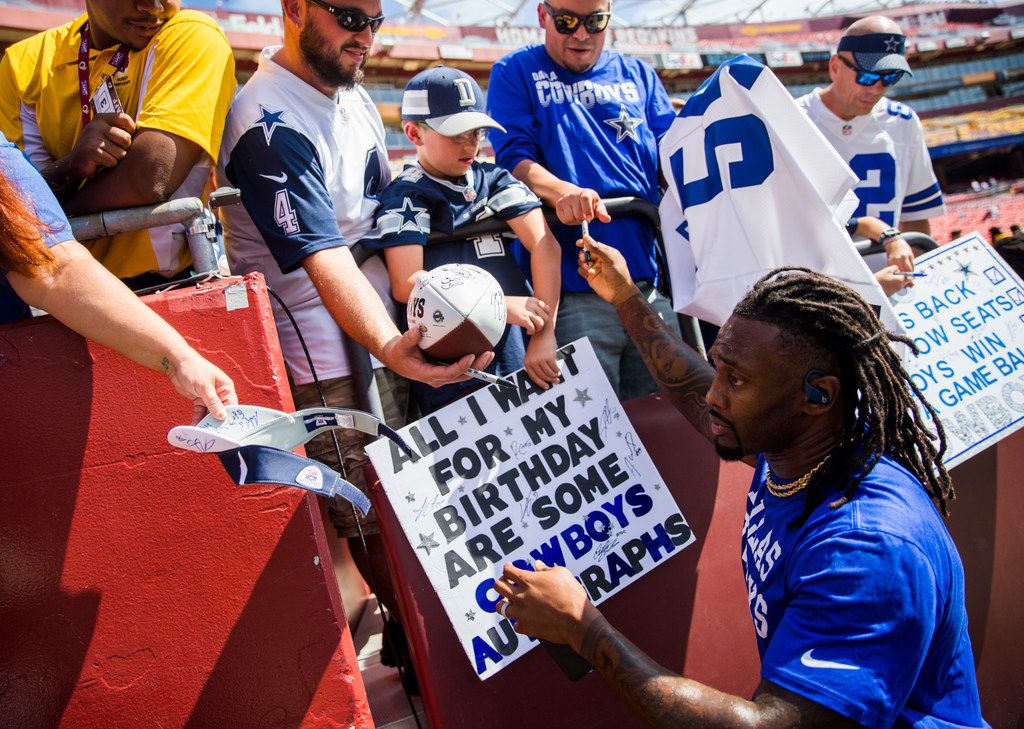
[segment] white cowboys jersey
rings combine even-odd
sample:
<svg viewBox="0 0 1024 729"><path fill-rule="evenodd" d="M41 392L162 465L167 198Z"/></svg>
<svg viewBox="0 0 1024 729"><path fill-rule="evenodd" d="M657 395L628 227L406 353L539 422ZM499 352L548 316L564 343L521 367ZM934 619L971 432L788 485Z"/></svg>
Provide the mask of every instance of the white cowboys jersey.
<svg viewBox="0 0 1024 729"><path fill-rule="evenodd" d="M718 324L725 322L738 302L761 276L780 266L803 266L832 276L854 288L871 304L879 307L888 326L896 326L896 319L881 288L855 249L837 215L845 221L844 201L856 178L824 138L816 132L770 69L746 55L725 62L689 99L660 144L662 169L670 186L659 207L675 310Z"/></svg>
<svg viewBox="0 0 1024 729"><path fill-rule="evenodd" d="M263 50L257 71L236 97L228 115L218 166L219 182L240 188L243 205L223 208L225 241L232 271L240 274L259 270L291 310L306 341L321 379L346 376L351 370L343 349L344 335L322 303L312 282L301 266L303 259L317 251L354 243L371 228L379 194L390 179L381 118L366 92L358 86L327 97L273 61L277 46ZM294 329L275 301L275 316L285 359L296 385L312 382L312 376ZM382 263L374 258L363 267L365 272L393 314L388 277Z"/></svg>
<svg viewBox="0 0 1024 729"><path fill-rule="evenodd" d="M897 227L900 221L922 220L942 215L945 211L941 190L935 176L917 115L906 105L882 97L869 114L845 122L829 110L820 97L821 89L816 89L796 101L860 179L854 190L860 202L852 217L871 216Z"/></svg>

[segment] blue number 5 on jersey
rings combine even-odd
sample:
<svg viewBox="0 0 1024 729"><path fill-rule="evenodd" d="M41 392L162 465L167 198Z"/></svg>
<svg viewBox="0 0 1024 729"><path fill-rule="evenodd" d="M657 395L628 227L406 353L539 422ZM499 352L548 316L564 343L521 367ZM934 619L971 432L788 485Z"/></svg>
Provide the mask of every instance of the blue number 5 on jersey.
<svg viewBox="0 0 1024 729"><path fill-rule="evenodd" d="M728 162L730 186L734 189L757 186L763 183L774 170L771 142L764 121L752 114L719 120L705 128L704 147L707 175L702 179L689 182L684 181L683 148L678 149L670 158L670 167L684 209L709 202L725 190L717 154L719 148L725 145L736 144L740 145L740 159Z"/></svg>

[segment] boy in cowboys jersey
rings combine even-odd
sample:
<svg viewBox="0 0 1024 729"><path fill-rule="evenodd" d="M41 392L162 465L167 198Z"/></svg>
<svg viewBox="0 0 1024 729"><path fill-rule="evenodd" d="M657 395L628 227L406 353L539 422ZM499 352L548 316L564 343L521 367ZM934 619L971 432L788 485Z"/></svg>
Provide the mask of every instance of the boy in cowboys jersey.
<svg viewBox="0 0 1024 729"><path fill-rule="evenodd" d="M364 245L384 252L395 300L407 302L417 277L426 270L448 263L468 263L484 268L496 278L506 295L509 321L489 370L501 377L523 367L536 384L545 389L558 380L560 372L555 359L555 322L560 287L559 248L543 217L540 200L502 167L475 160L486 129L503 129L484 112L483 95L474 78L459 70L442 66L424 71L410 80L403 95L402 114L406 136L417 146L417 164L407 167L382 194L373 229L363 240ZM530 255L536 297L532 293L511 249L512 238L498 234L458 237L460 227L493 216L507 222ZM424 415L480 385L464 382L435 389L413 383L410 391ZM455 236L454 240L427 244L431 231ZM523 331L530 336L525 345Z"/></svg>
<svg viewBox="0 0 1024 729"><path fill-rule="evenodd" d="M904 55L906 39L897 24L887 17L873 16L856 21L846 31L829 63L830 84L799 98L797 102L862 181L854 189L860 203L848 225L850 234L884 244L891 270L913 271L913 252L901 236L901 230L930 233L929 218L944 214L943 198L931 164L918 117L907 105L884 98L887 90L905 76L912 73ZM904 281L908 286L913 279L905 276Z"/></svg>

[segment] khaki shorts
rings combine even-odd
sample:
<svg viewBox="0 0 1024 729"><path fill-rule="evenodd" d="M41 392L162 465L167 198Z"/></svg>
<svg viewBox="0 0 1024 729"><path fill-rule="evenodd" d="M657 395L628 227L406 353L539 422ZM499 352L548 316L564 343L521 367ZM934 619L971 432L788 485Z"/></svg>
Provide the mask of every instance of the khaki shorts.
<svg viewBox="0 0 1024 729"><path fill-rule="evenodd" d="M305 446L307 456L336 470L361 491L370 496L368 482L375 485L373 500L385 499L363 447L373 439L368 435L352 429L338 429L313 438ZM408 390L408 382L388 369L379 368L374 373L387 424L397 429L404 425ZM375 508L366 517L362 517L347 500L336 496L328 505L328 512L339 537L354 537L359 535L359 523L364 534L376 534L380 531ZM359 408L352 377L346 376L325 381L321 384L328 406L343 408ZM315 383L291 386L296 410L322 406ZM344 469L339 463L332 433L336 434L344 457Z"/></svg>

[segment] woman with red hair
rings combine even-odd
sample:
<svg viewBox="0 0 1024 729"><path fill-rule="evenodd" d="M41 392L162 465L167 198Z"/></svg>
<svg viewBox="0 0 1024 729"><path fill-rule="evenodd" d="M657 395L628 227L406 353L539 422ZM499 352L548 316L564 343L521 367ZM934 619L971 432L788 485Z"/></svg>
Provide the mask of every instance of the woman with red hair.
<svg viewBox="0 0 1024 729"><path fill-rule="evenodd" d="M16 146L0 135L0 322L10 321L29 314L25 302L49 313L79 334L117 351L136 362L167 375L176 390L194 404L196 421L208 411L223 419L226 405L237 404L233 383L220 369L203 358L167 323L143 304L132 292L102 266L72 236L70 225L45 182Z"/></svg>

